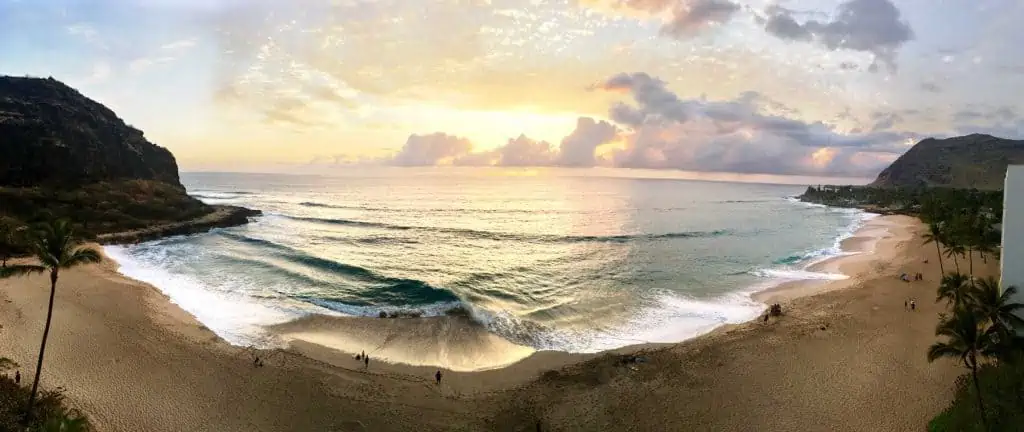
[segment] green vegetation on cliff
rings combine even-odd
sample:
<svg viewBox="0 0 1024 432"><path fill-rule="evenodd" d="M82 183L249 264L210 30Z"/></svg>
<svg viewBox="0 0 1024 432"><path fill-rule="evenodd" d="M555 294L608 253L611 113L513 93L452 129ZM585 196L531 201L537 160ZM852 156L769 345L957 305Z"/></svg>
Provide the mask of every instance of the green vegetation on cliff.
<svg viewBox="0 0 1024 432"><path fill-rule="evenodd" d="M920 141L881 172L871 186L887 188L896 187L909 188L932 187L943 187L990 190L997 190L1003 187L1006 169L1009 164L1024 164L1024 140L1009 140L982 134L972 134L964 136L942 139L930 138Z"/></svg>

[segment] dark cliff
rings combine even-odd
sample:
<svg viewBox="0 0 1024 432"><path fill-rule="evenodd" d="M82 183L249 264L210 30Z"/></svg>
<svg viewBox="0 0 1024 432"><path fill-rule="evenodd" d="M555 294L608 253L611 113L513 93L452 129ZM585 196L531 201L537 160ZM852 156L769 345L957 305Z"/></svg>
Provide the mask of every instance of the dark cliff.
<svg viewBox="0 0 1024 432"><path fill-rule="evenodd" d="M973 134L964 136L945 139L937 139L931 138L920 141L880 173L877 178L870 186L887 187L931 187L935 186L959 188L975 188L983 190L995 190L1002 189L1007 165L1024 163L1024 140L1009 140L982 134Z"/></svg>
<svg viewBox="0 0 1024 432"><path fill-rule="evenodd" d="M119 180L154 180L180 187L177 165L173 156L169 151L147 141L140 130L127 125L109 109L55 79L10 77L0 76L0 186L21 187L43 185L61 186Z"/></svg>
<svg viewBox="0 0 1024 432"><path fill-rule="evenodd" d="M212 228L243 224L260 212L238 207L210 206L188 195L180 182L175 158L169 151L146 140L141 131L125 124L113 111L54 79L24 78L0 76L0 232L52 218L69 218L80 235L108 242L135 242L163 236L196 233Z"/></svg>

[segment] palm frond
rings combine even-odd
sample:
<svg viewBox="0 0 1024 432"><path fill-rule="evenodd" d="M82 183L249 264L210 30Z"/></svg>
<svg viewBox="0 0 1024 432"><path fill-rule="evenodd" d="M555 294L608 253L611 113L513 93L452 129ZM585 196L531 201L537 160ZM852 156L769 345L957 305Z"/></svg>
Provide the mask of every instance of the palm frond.
<svg viewBox="0 0 1024 432"><path fill-rule="evenodd" d="M78 248L66 256L61 263L61 268L70 268L81 264L96 263L101 261L102 257L97 250L90 248Z"/></svg>
<svg viewBox="0 0 1024 432"><path fill-rule="evenodd" d="M947 357L960 358L964 353L961 349L945 342L937 342L930 346L927 355L928 361L933 362L940 358Z"/></svg>

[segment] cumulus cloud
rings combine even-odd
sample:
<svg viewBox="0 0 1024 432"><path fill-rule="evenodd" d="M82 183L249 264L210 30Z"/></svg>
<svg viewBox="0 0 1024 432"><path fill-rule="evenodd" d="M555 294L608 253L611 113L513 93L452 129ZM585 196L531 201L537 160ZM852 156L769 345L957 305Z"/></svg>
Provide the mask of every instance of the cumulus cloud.
<svg viewBox="0 0 1024 432"><path fill-rule="evenodd" d="M427 135L420 135L414 134L409 137L403 147L390 162L395 165L402 166L431 166L452 163L459 158L464 157L472 151L472 143L467 139L438 132Z"/></svg>
<svg viewBox="0 0 1024 432"><path fill-rule="evenodd" d="M550 144L545 141L537 141L529 138L521 134L518 138L511 139L503 146L498 149L498 165L513 167L538 166L548 166L554 161L554 154Z"/></svg>
<svg viewBox="0 0 1024 432"><path fill-rule="evenodd" d="M884 130L887 123L896 123L897 118L878 118L878 131L865 134L840 134L821 122L808 123L783 116L762 114L765 97L750 91L728 101L683 100L667 88L665 82L644 73L614 75L598 87L630 94L635 105L619 103L612 107L610 114L613 120L631 129L625 135L626 147L616 152L614 158L615 165L624 167L775 174L793 174L870 175L905 149L905 144L914 135Z"/></svg>
<svg viewBox="0 0 1024 432"><path fill-rule="evenodd" d="M767 32L782 39L797 41L814 42L832 50L844 49L872 53L877 61L894 70L898 50L906 43L914 38L914 34L908 22L902 19L900 10L889 0L848 0L840 4L833 19L828 21L821 21L814 19L798 22L794 11L775 5L769 6L765 11L765 17L760 18ZM872 70L878 70L875 64Z"/></svg>
<svg viewBox="0 0 1024 432"><path fill-rule="evenodd" d="M619 135L619 129L614 125L606 121L600 121L587 117L578 118L576 129L561 141L560 150L557 159L557 164L561 166L574 167L589 167L597 165L596 152L598 147L614 140Z"/></svg>

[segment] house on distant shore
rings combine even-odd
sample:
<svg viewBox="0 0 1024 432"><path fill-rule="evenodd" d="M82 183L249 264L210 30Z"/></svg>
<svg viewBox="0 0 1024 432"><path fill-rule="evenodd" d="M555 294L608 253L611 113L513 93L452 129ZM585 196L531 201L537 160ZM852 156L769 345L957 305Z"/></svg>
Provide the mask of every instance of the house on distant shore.
<svg viewBox="0 0 1024 432"><path fill-rule="evenodd" d="M1004 196L1002 230L1002 247L1000 264L1001 276L1000 285L1004 287L1009 286L1019 287L1016 302L1024 303L1024 259L1024 165L1009 165L1007 169L1004 186Z"/></svg>

